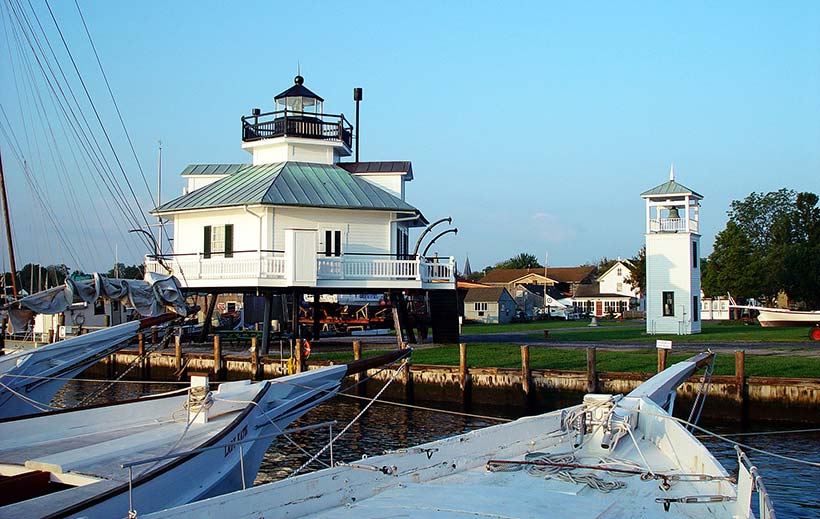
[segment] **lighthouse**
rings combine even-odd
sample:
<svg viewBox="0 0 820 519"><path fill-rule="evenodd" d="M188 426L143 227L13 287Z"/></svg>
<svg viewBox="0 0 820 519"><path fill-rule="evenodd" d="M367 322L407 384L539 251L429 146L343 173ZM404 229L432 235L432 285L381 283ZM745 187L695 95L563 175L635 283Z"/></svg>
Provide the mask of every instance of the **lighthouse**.
<svg viewBox="0 0 820 519"><path fill-rule="evenodd" d="M646 330L648 334L673 334L686 335L701 332L700 307L700 247L699 214L701 195L676 182L673 166L670 170L669 180L641 194L646 204L646 223L645 234L646 256Z"/></svg>

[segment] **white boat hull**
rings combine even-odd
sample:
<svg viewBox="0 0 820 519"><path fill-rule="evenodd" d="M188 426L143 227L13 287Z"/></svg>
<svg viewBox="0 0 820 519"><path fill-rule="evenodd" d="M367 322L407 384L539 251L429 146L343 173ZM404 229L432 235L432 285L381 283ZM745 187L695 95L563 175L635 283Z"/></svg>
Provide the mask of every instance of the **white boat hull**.
<svg viewBox="0 0 820 519"><path fill-rule="evenodd" d="M0 421L0 471L46 470L58 479L75 474L98 476L97 481L1 507L0 518L60 517L115 518L128 516L130 502L142 514L237 490L252 484L265 452L276 434L316 405L334 395L348 368L341 364L272 381L250 384L246 381L224 384L214 396L213 418L204 424L188 423L182 405L188 398L174 396L80 410L43 414L32 417ZM120 465L173 453L189 453L178 457L134 466L129 497L129 472ZM129 434L120 433L117 418L133 422ZM189 451L212 446L223 447L193 453ZM160 435L151 428L167 427Z"/></svg>
<svg viewBox="0 0 820 519"><path fill-rule="evenodd" d="M762 327L782 327L799 326L803 327L808 326L820 326L820 311L796 311L781 309L755 308L759 311L758 321Z"/></svg>

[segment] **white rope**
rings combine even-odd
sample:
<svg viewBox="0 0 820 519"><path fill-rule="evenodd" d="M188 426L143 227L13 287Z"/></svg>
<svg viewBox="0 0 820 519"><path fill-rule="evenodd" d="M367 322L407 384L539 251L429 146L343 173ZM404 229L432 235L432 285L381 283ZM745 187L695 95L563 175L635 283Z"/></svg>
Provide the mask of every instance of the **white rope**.
<svg viewBox="0 0 820 519"><path fill-rule="evenodd" d="M9 392L30 404L37 409L42 412L47 412L45 411L60 409L59 407L55 407L48 404L45 404L30 398L16 391L12 388L0 381L0 385Z"/></svg>
<svg viewBox="0 0 820 519"><path fill-rule="evenodd" d="M217 400L233 403L244 403L258 407L261 413L268 421L272 425L276 428L280 435L284 437L304 454L309 457L314 456L294 440L277 424L276 424L258 403L254 401L247 401L227 399L218 397L213 397ZM321 460L317 460L326 467L330 467L330 465ZM323 391L318 389L316 390Z"/></svg>
<svg viewBox="0 0 820 519"><path fill-rule="evenodd" d="M338 440L353 424L357 422L362 415L376 402L378 398L391 384L401 372L401 371L407 367L407 360L406 357L402 364L396 369L394 373L384 386L380 389L373 399L356 415L350 423L349 423L318 452L310 459L288 476L288 478L295 476L314 461Z"/></svg>

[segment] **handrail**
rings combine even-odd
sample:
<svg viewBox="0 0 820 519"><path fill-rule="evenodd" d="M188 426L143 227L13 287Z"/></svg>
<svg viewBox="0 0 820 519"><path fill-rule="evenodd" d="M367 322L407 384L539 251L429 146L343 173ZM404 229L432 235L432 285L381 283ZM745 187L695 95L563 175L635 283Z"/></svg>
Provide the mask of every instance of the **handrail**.
<svg viewBox="0 0 820 519"><path fill-rule="evenodd" d="M752 479L752 489L758 493L759 501L759 519L777 519L775 511L769 494L765 486L757 468L753 465L747 455L743 452L739 446L735 445L735 449L738 456L738 461L739 465L743 465L748 471Z"/></svg>
<svg viewBox="0 0 820 519"><path fill-rule="evenodd" d="M247 142L269 138L288 136L322 139L339 140L349 147L352 143L353 126L342 115L283 110L279 110L262 114L245 116L241 117L242 127L242 139Z"/></svg>

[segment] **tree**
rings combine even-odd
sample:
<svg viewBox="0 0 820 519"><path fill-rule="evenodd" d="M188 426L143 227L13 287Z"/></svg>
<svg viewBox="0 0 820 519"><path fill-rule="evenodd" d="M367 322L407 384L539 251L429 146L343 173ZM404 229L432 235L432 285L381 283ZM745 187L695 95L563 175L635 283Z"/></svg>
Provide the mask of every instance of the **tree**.
<svg viewBox="0 0 820 519"><path fill-rule="evenodd" d="M634 257L629 260L632 266L630 269L630 275L624 280L628 283L635 288L636 288L640 295L645 295L646 291L646 249L644 245Z"/></svg>
<svg viewBox="0 0 820 519"><path fill-rule="evenodd" d="M537 256L523 252L505 261L499 263L495 265L495 268L510 269L541 268L544 268L539 262Z"/></svg>
<svg viewBox="0 0 820 519"><path fill-rule="evenodd" d="M804 301L810 308L820 308L820 208L818 208L818 196L812 193L798 193L795 205L784 225L786 242L780 245L782 268L778 271L777 280L782 288L792 299Z"/></svg>
<svg viewBox="0 0 820 519"><path fill-rule="evenodd" d="M702 270L702 284L705 295L728 294L738 298L755 298L760 296L759 288L760 262L755 253L756 249L741 228L733 221L729 221L725 229L717 234L713 250Z"/></svg>
<svg viewBox="0 0 820 519"><path fill-rule="evenodd" d="M596 262L594 262L590 265L595 265L598 273L601 274L605 273L609 269L618 262L618 260L605 257L603 257Z"/></svg>
<svg viewBox="0 0 820 519"><path fill-rule="evenodd" d="M779 221L788 216L795 204L797 194L792 190L784 188L777 191L766 193L757 193L753 192L741 201L735 200L731 202L730 209L727 214L730 221L734 222L755 248L766 250L774 239L774 229Z"/></svg>
<svg viewBox="0 0 820 519"><path fill-rule="evenodd" d="M109 270L105 275L111 278L116 277L126 279L143 279L144 275L144 269L143 265L135 265L127 266L122 263L118 263L115 268Z"/></svg>

